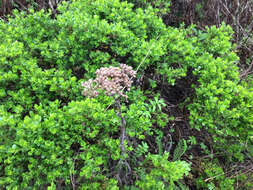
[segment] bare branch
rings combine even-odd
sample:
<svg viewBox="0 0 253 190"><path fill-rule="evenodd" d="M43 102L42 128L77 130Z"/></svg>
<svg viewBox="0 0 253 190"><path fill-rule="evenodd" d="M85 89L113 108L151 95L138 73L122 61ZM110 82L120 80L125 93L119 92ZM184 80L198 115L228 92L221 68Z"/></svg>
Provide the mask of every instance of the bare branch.
<svg viewBox="0 0 253 190"><path fill-rule="evenodd" d="M250 75L252 68L253 70L253 59L250 65L247 70L246 70L241 74L240 75L240 81L244 78L248 76L249 73Z"/></svg>

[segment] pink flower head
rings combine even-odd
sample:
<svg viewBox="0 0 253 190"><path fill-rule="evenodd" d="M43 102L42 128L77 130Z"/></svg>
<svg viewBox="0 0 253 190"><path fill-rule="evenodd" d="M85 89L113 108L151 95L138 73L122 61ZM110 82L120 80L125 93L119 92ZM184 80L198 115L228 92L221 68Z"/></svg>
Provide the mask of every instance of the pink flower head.
<svg viewBox="0 0 253 190"><path fill-rule="evenodd" d="M105 93L106 95L111 96L117 94L119 95L127 98L127 97L124 93L123 95L123 91L125 88L128 92L133 82L132 79L136 77L136 71L134 71L132 67L124 64L120 64L120 67L114 67L110 66L109 68L102 67L96 71L96 79L93 80L91 79L81 84L84 88L83 95L86 96L94 97L98 96L98 89L102 89Z"/></svg>

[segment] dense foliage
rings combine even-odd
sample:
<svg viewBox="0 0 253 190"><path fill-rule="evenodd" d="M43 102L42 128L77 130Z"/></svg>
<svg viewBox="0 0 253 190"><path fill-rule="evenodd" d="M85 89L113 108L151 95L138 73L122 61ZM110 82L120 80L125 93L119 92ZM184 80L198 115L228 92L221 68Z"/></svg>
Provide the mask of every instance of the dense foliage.
<svg viewBox="0 0 253 190"><path fill-rule="evenodd" d="M116 0L77 0L72 2L65 2L59 7L56 18L51 18L51 12L29 10L30 14L15 11L13 16L9 18L8 22L0 21L0 171L0 187L8 189L157 189L187 189L189 184L198 189L233 189L235 180L227 178L224 168L231 161L245 163L253 156L252 148L253 104L253 81L247 83L240 80L237 64L239 59L230 40L233 33L231 27L223 24L219 27L208 27L204 30L199 30L195 26L174 28L166 26L159 16L162 12L161 6L167 10L169 2L159 1L155 4L142 2L141 6L137 3L133 4ZM118 68L121 63L131 66L137 73L135 81L125 97L108 96L101 91L98 96L93 98L84 96L82 84L86 81L94 79L98 70L102 68ZM208 137L208 141L200 137L187 135L177 139L171 136L176 134L175 130L176 114L169 110L173 106L186 111L187 130ZM201 154L211 155L220 154L225 162L223 167L218 159L210 160L200 159L200 171L195 168L195 158L184 157L184 153L191 151L199 145ZM180 90L178 105L171 105L173 87ZM245 184L245 188L250 188L251 183L245 183L249 177L239 172L237 176ZM187 86L180 85L187 80ZM185 179L192 180L191 185ZM166 87L172 92L166 92Z"/></svg>

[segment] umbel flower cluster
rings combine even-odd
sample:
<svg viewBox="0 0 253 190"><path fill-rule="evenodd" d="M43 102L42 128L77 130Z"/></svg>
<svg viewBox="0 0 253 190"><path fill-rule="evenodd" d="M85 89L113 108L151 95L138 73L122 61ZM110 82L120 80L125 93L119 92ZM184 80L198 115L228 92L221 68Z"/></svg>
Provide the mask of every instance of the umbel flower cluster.
<svg viewBox="0 0 253 190"><path fill-rule="evenodd" d="M83 95L85 96L94 97L98 96L99 92L97 91L100 89L105 92L105 94L109 96L118 95L127 98L127 97L124 93L123 95L124 91L125 90L129 91L133 81L132 79L136 77L136 71L134 71L132 67L125 64L120 64L120 67L113 67L111 66L107 68L103 67L97 70L96 73L96 79L93 80L91 79L81 84L84 88Z"/></svg>

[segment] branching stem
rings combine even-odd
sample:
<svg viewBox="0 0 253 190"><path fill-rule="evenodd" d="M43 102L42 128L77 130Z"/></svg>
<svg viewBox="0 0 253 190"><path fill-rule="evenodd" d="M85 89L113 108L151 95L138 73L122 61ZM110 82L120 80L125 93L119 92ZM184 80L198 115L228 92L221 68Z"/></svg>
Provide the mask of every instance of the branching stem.
<svg viewBox="0 0 253 190"><path fill-rule="evenodd" d="M117 115L119 117L120 121L120 143L121 157L118 163L118 169L117 178L120 185L126 184L127 183L127 179L126 178L131 172L132 171L130 166L126 159L125 160L126 151L124 142L126 138L126 122L124 117L122 116L121 109L120 101L119 100L115 100L116 105L118 110ZM127 170L126 172L124 169L124 168Z"/></svg>

